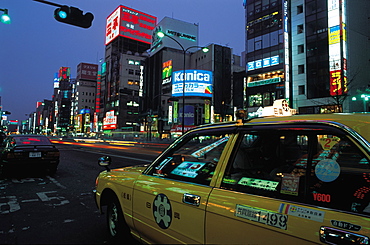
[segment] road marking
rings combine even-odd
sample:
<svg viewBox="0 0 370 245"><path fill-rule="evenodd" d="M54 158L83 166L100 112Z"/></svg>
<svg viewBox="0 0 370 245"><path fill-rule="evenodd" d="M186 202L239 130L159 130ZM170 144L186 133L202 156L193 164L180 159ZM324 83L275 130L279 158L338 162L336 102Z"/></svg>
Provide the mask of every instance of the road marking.
<svg viewBox="0 0 370 245"><path fill-rule="evenodd" d="M39 201L39 199L30 199L28 200L22 200L21 203L25 203L32 202Z"/></svg>
<svg viewBox="0 0 370 245"><path fill-rule="evenodd" d="M144 159L129 157L125 156L121 156L113 154L105 154L107 155L115 157L127 159L132 160L141 161L150 163L153 161ZM101 153L90 151L82 150L78 149L74 149L77 151L86 152L97 154L103 154Z"/></svg>
<svg viewBox="0 0 370 245"><path fill-rule="evenodd" d="M8 200L4 203L0 202L0 214L5 214L13 212L20 210L20 206L18 202L16 196L6 196L4 197L0 197L0 201L2 199L6 199ZM5 208L2 208L3 207Z"/></svg>
<svg viewBox="0 0 370 245"><path fill-rule="evenodd" d="M63 197L59 196L50 197L46 194L57 193L57 191L49 191L47 192L40 192L36 193L37 195L41 200L41 201L46 202L56 199L57 200L61 202L58 204L51 204L54 206L59 206L64 205L69 203L70 202Z"/></svg>
<svg viewBox="0 0 370 245"><path fill-rule="evenodd" d="M46 177L56 185L59 187L61 187L62 189L66 189L68 188L58 182L57 180L49 176Z"/></svg>

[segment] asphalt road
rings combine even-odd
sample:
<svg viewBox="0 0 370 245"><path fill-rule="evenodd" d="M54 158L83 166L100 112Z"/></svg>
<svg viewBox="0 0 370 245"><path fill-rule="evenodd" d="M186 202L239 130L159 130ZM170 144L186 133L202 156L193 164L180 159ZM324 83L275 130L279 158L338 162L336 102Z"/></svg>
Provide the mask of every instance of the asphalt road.
<svg viewBox="0 0 370 245"><path fill-rule="evenodd" d="M93 144L74 145L56 144L61 153L60 164L57 172L53 177L37 171L18 171L5 176L0 176L0 244L107 244L106 218L97 211L92 192L96 178L99 172L104 170L97 163L98 157L109 154L112 158L112 168L145 163L150 163L158 154L164 146L150 147L137 146L101 145Z"/></svg>

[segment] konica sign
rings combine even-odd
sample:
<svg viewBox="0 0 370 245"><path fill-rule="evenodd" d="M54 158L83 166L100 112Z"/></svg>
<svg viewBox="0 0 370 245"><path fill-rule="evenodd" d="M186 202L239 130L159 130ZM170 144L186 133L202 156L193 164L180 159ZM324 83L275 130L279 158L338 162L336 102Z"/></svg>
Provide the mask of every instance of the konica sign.
<svg viewBox="0 0 370 245"><path fill-rule="evenodd" d="M183 86L185 82L185 96L193 96L208 97L212 97L213 90L212 73L211 71L201 70L185 70L185 75L183 70L173 72L172 77L172 96L176 97L177 96L183 96Z"/></svg>

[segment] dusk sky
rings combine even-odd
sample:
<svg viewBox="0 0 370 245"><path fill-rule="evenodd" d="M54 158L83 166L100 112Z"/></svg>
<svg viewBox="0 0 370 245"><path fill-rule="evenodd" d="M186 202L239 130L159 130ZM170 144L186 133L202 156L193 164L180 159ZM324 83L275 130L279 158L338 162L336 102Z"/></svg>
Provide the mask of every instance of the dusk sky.
<svg viewBox="0 0 370 245"><path fill-rule="evenodd" d="M7 119L12 120L26 120L29 114L35 111L37 101L42 101L46 99L51 99L53 92L53 81L54 75L62 66L71 67L71 77L76 78L76 66L81 62L98 64L100 59L104 57L104 48L106 19L120 4L157 17L157 22L161 21L165 16L188 22L199 24L199 45L203 46L212 43L233 47L233 53L239 55L244 51L244 9L242 0L122 0L49 0L49 2L76 7L86 12L90 12L94 14L93 26L88 29L81 28L59 22L54 19L54 11L57 7L30 0L0 0L0 9L8 9L12 24L0 24L0 93L3 109L12 113Z"/></svg>

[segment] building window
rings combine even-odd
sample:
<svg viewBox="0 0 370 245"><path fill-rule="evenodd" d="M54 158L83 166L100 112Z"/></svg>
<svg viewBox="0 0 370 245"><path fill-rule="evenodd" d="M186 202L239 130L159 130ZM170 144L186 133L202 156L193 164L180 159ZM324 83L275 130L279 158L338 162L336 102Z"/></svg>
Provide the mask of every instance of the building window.
<svg viewBox="0 0 370 245"><path fill-rule="evenodd" d="M304 72L304 65L298 65L298 74L303 74Z"/></svg>
<svg viewBox="0 0 370 245"><path fill-rule="evenodd" d="M299 45L297 46L298 52L298 54L304 53L304 45L302 44L303 45Z"/></svg>
<svg viewBox="0 0 370 245"><path fill-rule="evenodd" d="M300 25L297 25L297 34L299 34L303 33L303 29L304 31L303 27L304 29L303 24Z"/></svg>
<svg viewBox="0 0 370 245"><path fill-rule="evenodd" d="M136 76L140 76L140 70L135 70L135 74Z"/></svg>
<svg viewBox="0 0 370 245"><path fill-rule="evenodd" d="M134 74L134 70L133 69L129 69L128 72L128 74L133 75Z"/></svg>
<svg viewBox="0 0 370 245"><path fill-rule="evenodd" d="M303 5L298 5L297 8L297 15L303 13Z"/></svg>
<svg viewBox="0 0 370 245"><path fill-rule="evenodd" d="M299 85L298 88L298 94L300 95L304 95L305 93L305 85Z"/></svg>

